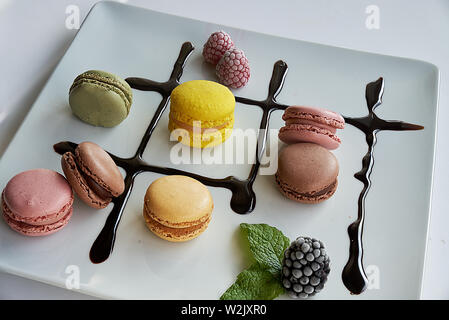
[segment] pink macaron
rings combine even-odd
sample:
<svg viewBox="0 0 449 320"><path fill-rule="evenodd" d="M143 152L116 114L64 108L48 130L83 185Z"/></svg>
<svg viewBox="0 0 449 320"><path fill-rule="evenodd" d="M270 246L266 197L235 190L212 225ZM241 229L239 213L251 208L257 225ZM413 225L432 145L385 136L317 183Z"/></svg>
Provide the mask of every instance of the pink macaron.
<svg viewBox="0 0 449 320"><path fill-rule="evenodd" d="M338 148L341 142L340 138L336 134L336 129L343 129L345 125L345 119L339 114L329 110L321 108L304 106L290 106L285 111L282 117L285 122L285 126L280 129L279 134L279 139L287 144L291 144L301 142L306 142L318 144L330 150Z"/></svg>
<svg viewBox="0 0 449 320"><path fill-rule="evenodd" d="M31 236L38 236L49 235L62 229L68 222L72 214L72 205L74 200L74 196L71 188L66 179L60 174L54 171L46 169L33 169L18 174L11 179L7 184L2 194L2 201L3 217L7 224L14 230L24 235Z"/></svg>

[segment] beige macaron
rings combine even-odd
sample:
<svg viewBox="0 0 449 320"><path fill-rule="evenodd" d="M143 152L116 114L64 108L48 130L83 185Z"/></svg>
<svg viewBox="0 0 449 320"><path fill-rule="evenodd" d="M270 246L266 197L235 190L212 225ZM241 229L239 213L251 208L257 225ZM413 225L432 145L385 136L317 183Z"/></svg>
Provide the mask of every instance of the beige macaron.
<svg viewBox="0 0 449 320"><path fill-rule="evenodd" d="M149 186L145 195L144 203L143 214L147 227L154 233L161 238L169 241L176 242L188 241L195 238L205 231L210 221L213 208L213 199L207 187L200 182L190 177L177 175L163 177L156 180Z"/></svg>

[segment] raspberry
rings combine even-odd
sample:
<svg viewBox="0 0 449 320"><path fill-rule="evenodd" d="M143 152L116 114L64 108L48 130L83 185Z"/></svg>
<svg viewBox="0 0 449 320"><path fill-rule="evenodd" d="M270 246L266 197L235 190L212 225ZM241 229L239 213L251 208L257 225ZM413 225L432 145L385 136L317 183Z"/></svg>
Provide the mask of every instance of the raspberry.
<svg viewBox="0 0 449 320"><path fill-rule="evenodd" d="M204 45L202 54L206 61L215 65L219 62L220 59L226 51L234 47L234 43L229 35L223 31L219 31L212 34Z"/></svg>
<svg viewBox="0 0 449 320"><path fill-rule="evenodd" d="M232 48L224 53L223 57L221 58L216 67L216 73L221 83L232 88L239 88L244 86L248 81L250 77L250 69L248 60L245 55L243 51L237 48Z"/></svg>

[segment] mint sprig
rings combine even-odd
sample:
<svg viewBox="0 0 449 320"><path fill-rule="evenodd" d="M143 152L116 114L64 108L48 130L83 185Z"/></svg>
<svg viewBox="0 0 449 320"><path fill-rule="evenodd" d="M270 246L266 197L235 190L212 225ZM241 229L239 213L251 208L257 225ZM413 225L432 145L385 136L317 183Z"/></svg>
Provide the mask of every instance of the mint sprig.
<svg viewBox="0 0 449 320"><path fill-rule="evenodd" d="M290 240L279 230L266 224L249 224L243 223L239 225L247 238L250 250L256 262L251 266L239 274L235 283L222 295L220 299L225 300L241 300L245 299L252 300L272 300L285 291L280 281L280 274L282 267L282 261L284 252L290 244Z"/></svg>
<svg viewBox="0 0 449 320"><path fill-rule="evenodd" d="M266 224L249 224L243 223L239 225L244 233L246 233L250 249L256 261L262 266L274 275L278 275L282 268L282 261L284 252L288 247L291 241L279 230Z"/></svg>
<svg viewBox="0 0 449 320"><path fill-rule="evenodd" d="M254 263L253 265L239 274L235 283L222 295L220 299L225 300L270 300L275 298L279 295L284 292L284 290L279 280L273 276L271 272L270 272L258 263Z"/></svg>

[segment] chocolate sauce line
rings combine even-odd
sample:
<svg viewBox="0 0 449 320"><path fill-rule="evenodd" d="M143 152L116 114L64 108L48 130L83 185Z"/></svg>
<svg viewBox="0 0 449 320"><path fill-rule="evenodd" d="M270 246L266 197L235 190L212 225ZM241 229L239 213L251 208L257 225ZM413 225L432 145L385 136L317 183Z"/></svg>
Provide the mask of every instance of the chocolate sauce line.
<svg viewBox="0 0 449 320"><path fill-rule="evenodd" d="M261 132L258 139L256 163L252 167L248 178L244 180L231 176L220 179L211 178L177 169L151 165L142 159L143 154L154 130L167 107L172 90L177 86L182 75L184 66L187 59L193 51L193 47L190 42L186 42L182 46L179 56L168 81L164 82L158 82L142 78L127 78L126 80L132 88L145 91L154 91L161 94L162 99L144 135L134 156L130 158L122 158L109 153L116 164L124 169L126 173L125 179L125 190L122 195L113 199L113 207L107 218L104 226L91 248L90 253L90 258L93 263L101 263L108 259L113 250L117 229L132 189L135 177L142 172L152 172L167 175L184 175L194 178L209 186L229 189L232 193L230 204L233 211L242 214L253 212L256 201L256 197L252 187L259 169L261 156L264 152L270 116L272 111L279 109L284 110L287 106L277 103L276 98L282 89L288 68L285 62L279 61L274 64L272 77L270 81L267 99L260 101L240 97L236 97L236 101L245 104L258 106L264 111L260 125ZM54 150L61 155L68 151L74 153L77 144L65 141L54 145Z"/></svg>
<svg viewBox="0 0 449 320"><path fill-rule="evenodd" d="M125 169L127 173L126 177L130 177L133 179L139 174L143 172L151 172L166 175L183 175L191 177L211 187L219 187L229 189L233 194L231 201L231 208L238 213L245 213L250 211L244 211L252 207L255 202L249 187L249 181L243 180L230 176L221 179L207 177L197 174L173 168L156 166L152 165L137 157L129 158L120 158L108 152L108 153L117 165ZM75 151L77 144L66 141L55 144L54 147L55 151L61 155L67 152L75 153ZM132 180L128 184L125 177L125 192L119 197L114 199L113 202L118 206L125 206L127 197L123 196L128 189L128 185L132 186ZM110 214L110 217L115 215Z"/></svg>
<svg viewBox="0 0 449 320"><path fill-rule="evenodd" d="M342 280L347 289L353 294L360 294L367 288L368 280L363 264L363 230L365 218L365 200L372 183L370 179L374 163L374 147L377 141L377 132L385 130L401 131L410 130L420 130L425 127L400 121L392 121L380 119L374 112L377 107L382 103L382 97L384 89L384 81L382 77L366 86L366 91L365 95L369 112L367 116L358 118L345 117L346 123L354 126L365 133L368 150L362 161L362 169L353 176L357 179L362 182L364 186L358 198L358 218L348 228L348 234L350 239L349 258L342 272Z"/></svg>
<svg viewBox="0 0 449 320"><path fill-rule="evenodd" d="M236 97L236 101L245 104L258 106L258 107L262 108L263 112L259 128L259 133L256 148L256 162L251 169L248 177L244 186L244 193L246 197L250 197L251 201L247 203L247 212L253 211L256 201L255 202L256 197L253 189L253 185L258 173L263 155L266 148L266 142L268 134L269 121L271 114L274 110L285 110L288 106L276 103L276 98L283 88L288 69L287 65L284 61L280 60L275 63L269 85L267 99L260 101L240 97ZM239 197L238 192L236 197Z"/></svg>

